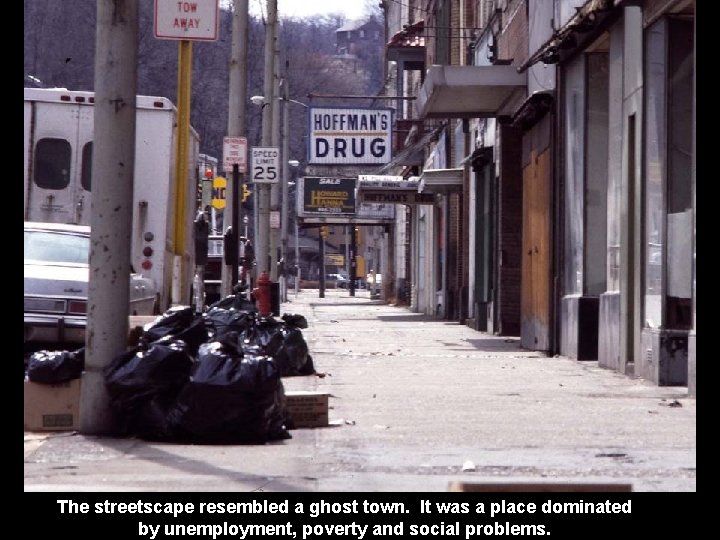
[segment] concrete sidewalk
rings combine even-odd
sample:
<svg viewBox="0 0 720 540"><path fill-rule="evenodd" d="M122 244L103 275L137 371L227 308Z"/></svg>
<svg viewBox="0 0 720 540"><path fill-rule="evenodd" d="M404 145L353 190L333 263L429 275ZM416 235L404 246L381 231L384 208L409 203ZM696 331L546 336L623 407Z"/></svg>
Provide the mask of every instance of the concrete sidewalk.
<svg viewBox="0 0 720 540"><path fill-rule="evenodd" d="M330 427L292 430L293 439L262 445L186 445L148 442L137 439L86 436L74 433L25 434L25 490L38 491L446 491L450 482L584 482L631 483L634 491L696 491L696 403L683 387L660 387L598 367L596 362L581 362L520 349L518 339L486 335L454 322L436 320L371 300L366 290L351 298L346 290L329 290L321 300L316 289L295 294L291 291L282 312L301 313L308 319L309 327L303 331L320 376L283 378L286 390L320 390L330 392Z"/></svg>

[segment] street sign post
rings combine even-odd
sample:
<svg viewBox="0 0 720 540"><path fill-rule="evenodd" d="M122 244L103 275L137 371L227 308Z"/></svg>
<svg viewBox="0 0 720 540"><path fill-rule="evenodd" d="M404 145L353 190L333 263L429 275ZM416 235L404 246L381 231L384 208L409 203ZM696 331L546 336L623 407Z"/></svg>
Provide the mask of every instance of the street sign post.
<svg viewBox="0 0 720 540"><path fill-rule="evenodd" d="M272 211L271 209L270 214L270 225L271 229L279 229L281 221L280 220L280 212L278 211Z"/></svg>
<svg viewBox="0 0 720 540"><path fill-rule="evenodd" d="M223 168L224 172L232 172L233 168L233 165L237 164L239 173L247 173L247 139L244 137L223 137Z"/></svg>
<svg viewBox="0 0 720 540"><path fill-rule="evenodd" d="M223 177L217 177L213 180L212 197L212 206L217 209L224 209L226 205L226 197L227 179Z"/></svg>
<svg viewBox="0 0 720 540"><path fill-rule="evenodd" d="M280 175L280 152L278 147L251 147L251 167L250 180L254 183L265 183L270 184L279 183Z"/></svg>
<svg viewBox="0 0 720 540"><path fill-rule="evenodd" d="M218 40L219 18L219 0L199 0L189 1L167 0L155 0L154 21L154 36L158 39L198 41L214 41Z"/></svg>

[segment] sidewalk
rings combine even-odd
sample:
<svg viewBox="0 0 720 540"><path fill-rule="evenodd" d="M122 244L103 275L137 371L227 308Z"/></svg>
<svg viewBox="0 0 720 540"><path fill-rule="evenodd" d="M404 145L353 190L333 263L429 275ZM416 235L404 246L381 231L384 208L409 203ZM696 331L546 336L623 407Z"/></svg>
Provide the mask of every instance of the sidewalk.
<svg viewBox="0 0 720 540"><path fill-rule="evenodd" d="M35 491L447 491L449 481L478 482L580 482L631 483L634 491L696 491L696 401L688 398L686 388L656 386L597 367L597 362L580 362L561 357L552 358L519 348L519 339L486 335L453 322L436 320L370 299L366 290L351 298L347 290L329 290L321 300L316 289L290 293L280 311L306 315L309 325L303 332L320 376L283 378L286 390L320 390L330 392L330 427L293 430L291 439L260 446L217 446L152 443L136 439L105 438L71 434L25 434L25 490Z"/></svg>

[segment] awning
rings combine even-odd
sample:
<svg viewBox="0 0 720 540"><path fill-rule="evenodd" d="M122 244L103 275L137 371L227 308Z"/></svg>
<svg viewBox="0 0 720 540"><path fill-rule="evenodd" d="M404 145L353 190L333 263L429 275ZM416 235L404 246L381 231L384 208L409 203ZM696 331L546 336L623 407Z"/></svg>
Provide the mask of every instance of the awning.
<svg viewBox="0 0 720 540"><path fill-rule="evenodd" d="M397 166L410 165L421 165L424 159L423 150L432 140L438 137L444 126L440 126L422 135L420 139L407 146L390 161L379 169L376 174L385 174Z"/></svg>
<svg viewBox="0 0 720 540"><path fill-rule="evenodd" d="M472 118L495 117L511 99L515 92L525 92L527 85L527 74L518 72L515 67L508 65L469 66L433 65L427 71L425 80L419 92L416 103L420 117L453 118Z"/></svg>
<svg viewBox="0 0 720 540"><path fill-rule="evenodd" d="M425 54L424 20L421 20L411 25L404 25L403 29L392 36L386 46L387 54L387 60L392 61L405 62L405 69L417 69L419 63L424 66Z"/></svg>
<svg viewBox="0 0 720 540"><path fill-rule="evenodd" d="M588 0L583 6L576 8L576 13L541 46L521 65L517 68L519 72L524 72L531 66L540 61L546 64L556 64L566 57L573 55L577 50L581 49L590 38L595 39L593 31L601 27L602 20L609 15L617 3L612 0Z"/></svg>
<svg viewBox="0 0 720 540"><path fill-rule="evenodd" d="M455 168L451 169L425 169L421 174L418 189L419 193L447 193L453 191L461 191L463 183L463 168Z"/></svg>

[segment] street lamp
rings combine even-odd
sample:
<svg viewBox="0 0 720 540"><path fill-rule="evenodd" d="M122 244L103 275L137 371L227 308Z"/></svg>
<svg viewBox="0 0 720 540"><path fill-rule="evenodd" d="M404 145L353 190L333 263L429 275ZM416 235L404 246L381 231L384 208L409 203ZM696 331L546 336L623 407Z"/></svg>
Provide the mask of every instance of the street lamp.
<svg viewBox="0 0 720 540"><path fill-rule="evenodd" d="M251 101L254 105L259 106L263 106L263 107L267 104L266 101L265 97L260 95L255 95L250 98Z"/></svg>
<svg viewBox="0 0 720 540"><path fill-rule="evenodd" d="M294 103L300 105L305 108L309 108L307 104L288 98L289 86L287 77L281 80L281 86L283 95L275 97L283 106L282 150L283 166L282 176L283 180L281 187L281 197L280 258L285 265L287 256L288 220L288 184L290 179L290 175L288 169L288 165L294 168L299 167L299 161L295 160L286 160L289 153L289 114L288 103ZM269 103L267 97L260 95L254 95L249 99L253 104L264 109ZM285 276L280 276L281 284L281 297L286 301L286 283ZM296 278L296 294L298 280Z"/></svg>

